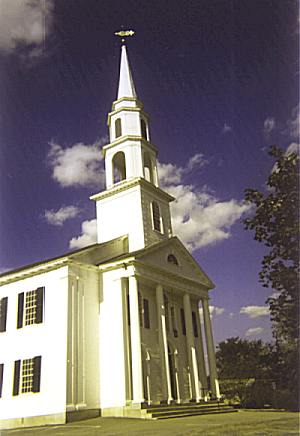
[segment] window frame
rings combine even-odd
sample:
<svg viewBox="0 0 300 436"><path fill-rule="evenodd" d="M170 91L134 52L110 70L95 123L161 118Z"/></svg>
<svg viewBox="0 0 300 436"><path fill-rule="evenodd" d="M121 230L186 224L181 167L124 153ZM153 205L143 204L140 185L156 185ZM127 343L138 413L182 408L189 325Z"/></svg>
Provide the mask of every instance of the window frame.
<svg viewBox="0 0 300 436"><path fill-rule="evenodd" d="M161 213L160 208L160 206L157 201L153 200L151 203L151 210L152 224L153 230L160 233L161 234L163 234L163 222ZM159 224L159 228L157 228L158 226L158 222Z"/></svg>
<svg viewBox="0 0 300 436"><path fill-rule="evenodd" d="M13 391L13 396L23 395L35 393L39 393L41 390L41 369L42 355L31 358L21 359L14 361Z"/></svg>
<svg viewBox="0 0 300 436"><path fill-rule="evenodd" d="M30 325L41 324L44 322L44 316L45 294L45 287L39 287L34 290L18 293L18 301L17 324L17 329L19 329ZM33 300L34 304L29 304L33 302L30 299L30 294L34 293L34 298Z"/></svg>

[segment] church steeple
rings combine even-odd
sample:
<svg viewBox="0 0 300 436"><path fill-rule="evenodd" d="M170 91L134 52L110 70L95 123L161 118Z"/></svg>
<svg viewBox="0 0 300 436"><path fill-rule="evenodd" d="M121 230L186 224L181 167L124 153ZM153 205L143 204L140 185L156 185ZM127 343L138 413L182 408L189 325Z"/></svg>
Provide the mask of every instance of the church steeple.
<svg viewBox="0 0 300 436"><path fill-rule="evenodd" d="M103 153L105 161L106 190L91 197L97 204L97 218L98 242L104 242L119 236L128 235L129 239L129 251L139 249L170 237L172 232L169 202L173 200L171 196L159 188L157 169L157 147L150 142L149 117L143 108L143 104L137 97L128 59L126 47L122 44L117 99L113 102L111 111L108 115L108 122L110 143L103 147Z"/></svg>
<svg viewBox="0 0 300 436"><path fill-rule="evenodd" d="M121 57L120 66L119 85L118 90L117 99L120 99L124 97L132 97L136 98L137 97L133 80L131 71L127 54L126 46L122 45Z"/></svg>

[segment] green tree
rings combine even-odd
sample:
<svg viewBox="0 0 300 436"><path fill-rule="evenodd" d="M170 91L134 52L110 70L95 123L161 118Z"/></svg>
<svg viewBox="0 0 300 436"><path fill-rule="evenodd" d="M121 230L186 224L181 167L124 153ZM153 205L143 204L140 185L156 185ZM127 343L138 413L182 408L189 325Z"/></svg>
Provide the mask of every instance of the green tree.
<svg viewBox="0 0 300 436"><path fill-rule="evenodd" d="M254 239L264 244L267 248L267 254L263 257L261 270L259 274L259 279L263 286L272 288L276 293L266 301L269 305L273 332L277 349L278 370L281 384L288 388L296 394L298 389L299 335L299 158L296 153L286 153L276 146L271 146L268 154L275 159L274 166L267 180L265 193L252 189L246 189L245 198L253 207L253 215L244 221L246 229L255 230Z"/></svg>
<svg viewBox="0 0 300 436"><path fill-rule="evenodd" d="M233 337L219 343L217 348L216 357L219 377L225 379L270 378L272 378L273 353L273 349L271 345L265 344L260 340L256 340L250 341L242 339L238 337Z"/></svg>

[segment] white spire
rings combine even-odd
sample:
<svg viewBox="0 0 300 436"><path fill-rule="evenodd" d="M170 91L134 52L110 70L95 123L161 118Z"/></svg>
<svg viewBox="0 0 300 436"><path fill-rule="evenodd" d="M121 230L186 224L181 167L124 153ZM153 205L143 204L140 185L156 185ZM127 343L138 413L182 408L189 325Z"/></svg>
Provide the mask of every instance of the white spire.
<svg viewBox="0 0 300 436"><path fill-rule="evenodd" d="M125 44L124 46L123 44L121 53L120 72L119 81L118 94L117 99L119 99L123 97L132 97L136 98L137 97L134 85L130 68L127 53Z"/></svg>

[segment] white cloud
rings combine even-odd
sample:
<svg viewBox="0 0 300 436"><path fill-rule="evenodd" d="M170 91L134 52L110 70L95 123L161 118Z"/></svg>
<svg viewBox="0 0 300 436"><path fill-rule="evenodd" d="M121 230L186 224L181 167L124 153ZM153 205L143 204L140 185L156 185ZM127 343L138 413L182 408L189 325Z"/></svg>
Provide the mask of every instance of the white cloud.
<svg viewBox="0 0 300 436"><path fill-rule="evenodd" d="M287 125L286 129L283 133L287 134L290 138L295 139L299 139L299 132L300 120L299 105L295 107L294 107L291 114L291 118L287 120L286 126Z"/></svg>
<svg viewBox="0 0 300 436"><path fill-rule="evenodd" d="M257 336L264 332L265 330L264 328L260 327L256 327L252 328L249 328L245 333L245 337L250 337Z"/></svg>
<svg viewBox="0 0 300 436"><path fill-rule="evenodd" d="M64 206L59 209L56 211L52 210L54 209L49 210L45 210L45 214L44 214L46 221L50 224L57 226L62 226L65 221L72 218L76 217L80 212L80 209L76 206Z"/></svg>
<svg viewBox="0 0 300 436"><path fill-rule="evenodd" d="M105 179L105 174L102 163L103 158L99 147L104 143L104 139L90 145L86 145L82 143L77 143L67 148L63 149L61 145L54 143L55 142L50 143L50 150L48 154L48 162L52 170L52 178L58 182L62 187L79 186L93 186L99 188L103 187Z"/></svg>
<svg viewBox="0 0 300 436"><path fill-rule="evenodd" d="M232 132L233 128L232 130L232 127L225 122L223 127L222 130L222 134L226 134L227 133Z"/></svg>
<svg viewBox="0 0 300 436"><path fill-rule="evenodd" d="M229 238L231 236L230 229L235 222L240 219L243 214L250 209L250 206L238 201L234 199L227 201L220 201L212 195L197 189L193 185L181 185L165 187L167 191L177 199L171 205L173 229L174 234L177 234L180 238L191 250L195 250L201 247L212 245Z"/></svg>
<svg viewBox="0 0 300 436"><path fill-rule="evenodd" d="M184 177L189 175L194 168L201 168L207 163L202 154L195 154L184 167L169 163L167 164L158 163L158 173L162 189L164 189L176 199L171 205L173 232L178 235L183 242L193 251L201 247L208 246L229 238L231 236L230 229L235 222L240 219L242 215L250 209L250 205L247 205L234 199L222 202L211 194L192 185L183 183Z"/></svg>
<svg viewBox="0 0 300 436"><path fill-rule="evenodd" d="M263 131L265 136L268 137L272 131L274 131L276 127L276 122L274 117L270 117L270 116L266 118L264 122Z"/></svg>
<svg viewBox="0 0 300 436"><path fill-rule="evenodd" d="M96 219L91 219L93 220L87 220L82 223L81 235L77 237L73 237L70 241L68 246L72 249L82 248L86 246L91 245L97 242L97 232Z"/></svg>
<svg viewBox="0 0 300 436"><path fill-rule="evenodd" d="M216 316L222 315L225 312L225 308L217 307L218 306L209 305L209 310L211 317ZM203 308L199 306L200 320L202 324L204 323L203 314Z"/></svg>
<svg viewBox="0 0 300 436"><path fill-rule="evenodd" d="M174 184L180 183L182 179L185 175L189 175L194 169L199 169L206 165L208 162L201 153L197 153L190 158L185 166L178 166L171 163L166 164L158 162L157 167L158 165L158 172L159 178L161 185L165 187Z"/></svg>
<svg viewBox="0 0 300 436"><path fill-rule="evenodd" d="M209 307L210 314L213 316L214 315L220 315L224 313L225 312L225 308L218 307L211 305Z"/></svg>
<svg viewBox="0 0 300 436"><path fill-rule="evenodd" d="M240 309L240 314L244 314L248 316L249 318L253 319L264 316L268 316L269 314L269 308L266 306L256 306L252 305L254 306L245 306Z"/></svg>
<svg viewBox="0 0 300 436"><path fill-rule="evenodd" d="M300 155L300 144L296 143L292 142L294 143L292 143L288 146L286 151L285 154L288 155L292 153L297 153L295 154Z"/></svg>
<svg viewBox="0 0 300 436"><path fill-rule="evenodd" d="M52 22L52 13L54 5L53 0L0 0L0 50L10 53L14 51L19 45L26 46L30 57L40 55L42 51L40 47L50 30Z"/></svg>

